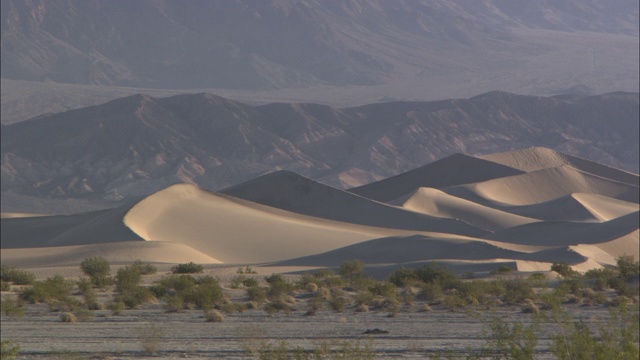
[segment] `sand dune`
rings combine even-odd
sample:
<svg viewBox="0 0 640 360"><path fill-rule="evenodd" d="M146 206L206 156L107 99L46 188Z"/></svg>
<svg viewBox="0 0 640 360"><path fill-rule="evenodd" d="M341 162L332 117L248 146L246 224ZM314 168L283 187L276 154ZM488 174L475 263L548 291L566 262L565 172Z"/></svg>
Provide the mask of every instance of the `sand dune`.
<svg viewBox="0 0 640 360"><path fill-rule="evenodd" d="M516 206L536 204L552 200L575 193L584 193L601 195L629 202L637 202L640 193L638 187L585 173L567 165L558 167L534 171L530 173L492 180L479 183L450 187L442 190L452 195L483 204L498 206Z"/></svg>
<svg viewBox="0 0 640 360"><path fill-rule="evenodd" d="M419 214L372 200L319 183L294 173L286 171L277 171L263 176L251 181L223 190L222 193L265 205L309 216L362 225L417 231L431 231L473 236L481 236L487 232L459 220L425 213Z"/></svg>
<svg viewBox="0 0 640 360"><path fill-rule="evenodd" d="M525 149L479 156L480 158L527 172L529 172L568 165L581 171L605 178L635 186L640 186L640 181L638 175L603 165L584 159L560 153L551 149L540 147L532 147Z"/></svg>
<svg viewBox="0 0 640 360"><path fill-rule="evenodd" d="M522 174L523 171L499 164L481 159L461 154L455 154L448 157L399 175L367 185L350 189L349 192L382 202L388 202L411 194L421 187L439 188L456 185L474 183L493 179Z"/></svg>
<svg viewBox="0 0 640 360"><path fill-rule="evenodd" d="M75 215L47 216L35 217L7 218L0 220L1 226L2 248L22 248L45 247L75 245L84 245L142 239L123 224L122 219L131 206L125 206L117 208Z"/></svg>
<svg viewBox="0 0 640 360"><path fill-rule="evenodd" d="M605 243L638 231L639 213L635 212L606 222L600 223L559 222L545 222L531 223L500 231L486 236L485 238L512 244L516 244L546 246L565 246L583 244L592 244Z"/></svg>
<svg viewBox="0 0 640 360"><path fill-rule="evenodd" d="M11 249L3 249L1 253L1 260L3 265L32 268L51 267L78 266L86 257L99 256L103 257L113 264L125 264L138 260L155 263L184 263L192 261L199 263L220 263L216 259L201 253L183 244L167 242L128 241L88 245Z"/></svg>
<svg viewBox="0 0 640 360"><path fill-rule="evenodd" d="M548 271L553 262L565 261L579 272L614 264L620 255L640 256L640 218L637 176L539 147L519 151L485 156L480 159L464 155L454 155L410 172L346 192L319 183L290 172L275 172L216 193L187 184L173 185L136 203L111 209L73 215L35 216L28 214L3 214L1 221L1 256L3 264L49 271L53 268L70 269L89 256L104 256L114 264L126 264L135 260L169 264L190 261L208 264L252 264L285 271L323 267L336 267L345 261L359 259L368 264L367 273L383 278L399 266L418 267L434 261L458 272L489 272L504 264L520 271Z"/></svg>
<svg viewBox="0 0 640 360"><path fill-rule="evenodd" d="M461 260L483 260L499 258L510 258L519 257L521 253L501 248L482 241L474 241L458 239L442 239L423 236L409 236L407 237L391 237L371 240L320 254L278 262L277 265L296 266L306 265L319 266L337 266L346 261L355 260L360 260L367 264L410 263L420 261L455 258Z"/></svg>
<svg viewBox="0 0 640 360"><path fill-rule="evenodd" d="M251 263L275 261L314 254L349 245L369 239L408 233L404 231L371 227L310 217L262 205L225 195L208 192L191 185L182 184L172 186L149 197L134 206L124 218L125 224L141 237L147 240L173 241L188 245L225 263Z"/></svg>
<svg viewBox="0 0 640 360"><path fill-rule="evenodd" d="M421 188L404 202L402 206L407 209L433 216L459 219L464 221L479 228L494 231L538 221L538 220L517 215L488 207L463 199L455 197L437 189L427 188Z"/></svg>

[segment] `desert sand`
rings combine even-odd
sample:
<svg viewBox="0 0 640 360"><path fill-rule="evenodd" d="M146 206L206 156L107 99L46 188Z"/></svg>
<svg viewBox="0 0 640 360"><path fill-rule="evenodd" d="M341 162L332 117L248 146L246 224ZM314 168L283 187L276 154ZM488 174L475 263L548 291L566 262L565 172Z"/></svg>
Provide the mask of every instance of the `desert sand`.
<svg viewBox="0 0 640 360"><path fill-rule="evenodd" d="M336 189L289 172L276 172L216 193L188 184L173 185L136 203L112 209L73 215L32 216L28 214L8 213L2 215L2 263L22 268L45 269L47 274L78 265L87 256L103 256L114 264L125 264L137 260L166 265L191 261L218 266L245 264L286 272L295 272L304 269L339 266L344 260L363 260L370 274L380 277L401 266L414 267L433 261L444 264L459 272L489 272L503 263L523 272L548 270L553 262L567 261L578 272L610 265L622 254L639 258L638 175L619 170L543 148L529 149L483 156L454 155L401 175L347 191Z"/></svg>

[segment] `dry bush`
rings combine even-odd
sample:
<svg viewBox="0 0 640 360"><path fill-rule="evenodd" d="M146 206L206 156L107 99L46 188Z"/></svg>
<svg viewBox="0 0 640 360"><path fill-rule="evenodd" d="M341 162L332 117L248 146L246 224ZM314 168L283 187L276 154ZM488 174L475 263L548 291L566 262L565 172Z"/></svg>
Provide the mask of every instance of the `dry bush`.
<svg viewBox="0 0 640 360"><path fill-rule="evenodd" d="M224 322L224 318L225 319L223 314L216 310L209 310L205 312L205 320L208 322Z"/></svg>
<svg viewBox="0 0 640 360"><path fill-rule="evenodd" d="M164 330L160 326L153 324L147 324L136 329L137 336L144 351L148 354L154 354L158 352L159 346L164 335Z"/></svg>
<svg viewBox="0 0 640 360"><path fill-rule="evenodd" d="M72 313L66 312L60 314L60 320L63 322L69 323L73 323L77 322L77 317Z"/></svg>

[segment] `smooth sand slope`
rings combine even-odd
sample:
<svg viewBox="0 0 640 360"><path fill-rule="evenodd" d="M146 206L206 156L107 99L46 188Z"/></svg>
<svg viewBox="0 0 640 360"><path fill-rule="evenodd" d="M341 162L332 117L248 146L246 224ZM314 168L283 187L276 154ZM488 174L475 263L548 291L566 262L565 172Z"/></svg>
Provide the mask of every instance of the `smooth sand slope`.
<svg viewBox="0 0 640 360"><path fill-rule="evenodd" d="M88 245L83 245L21 249L2 249L2 265L34 268L76 266L82 262L85 258L98 255L107 259L111 264L126 264L138 260L156 263L184 263L192 261L199 263L221 263L217 260L182 244L167 242L128 241Z"/></svg>
<svg viewBox="0 0 640 360"><path fill-rule="evenodd" d="M523 174L523 171L489 161L461 154L455 154L424 166L396 176L363 186L350 189L349 192L382 202L391 202L396 199L404 197L415 192L418 188L423 187L439 188L463 184L474 183L514 175Z"/></svg>
<svg viewBox="0 0 640 360"><path fill-rule="evenodd" d="M375 238L408 233L407 231L379 228L315 218L270 207L225 195L208 192L191 185L182 184L172 186L149 197L134 206L124 218L125 224L141 237L150 241L158 240L178 242L192 247L225 263L251 263L275 261L314 254Z"/></svg>
<svg viewBox="0 0 640 360"><path fill-rule="evenodd" d="M239 185L223 190L222 193L265 205L297 213L315 217L362 225L417 231L431 231L471 236L482 236L486 231L454 218L439 216L425 213L419 214L372 200L316 182L294 173L286 171L277 171Z"/></svg>
<svg viewBox="0 0 640 360"><path fill-rule="evenodd" d="M568 165L581 171L630 185L639 186L640 182L638 175L610 167L584 159L564 154L551 149L540 147L533 147L514 151L491 154L478 157L490 161L527 172L529 172Z"/></svg>
<svg viewBox="0 0 640 360"><path fill-rule="evenodd" d="M535 171L530 173L492 180L479 183L455 186L442 189L448 193L472 201L491 206L516 206L536 204L552 200L575 193L582 193L595 194L629 202L636 202L640 194L637 186L622 183L583 172L567 165Z"/></svg>
<svg viewBox="0 0 640 360"><path fill-rule="evenodd" d="M0 227L2 243L2 249L13 248L26 248L77 245L85 245L142 239L123 224L122 220L131 206L123 206L110 210L104 210L75 215L44 216L32 217L4 218L0 220Z"/></svg>
<svg viewBox="0 0 640 360"><path fill-rule="evenodd" d="M45 270L75 267L87 256L104 256L115 264L125 264L137 259L158 263L195 262L209 264L254 264L258 266L275 266L284 272L302 268L335 267L348 260L359 259L368 264L367 272L382 278L399 266L416 267L434 261L446 265L459 272L488 272L503 264L521 271L548 271L553 262L567 262L580 272L613 264L620 255L639 257L640 216L636 175L541 148L524 150L485 156L481 159L463 155L454 155L410 172L346 192L316 182L290 172L275 172L216 193L185 184L169 186L137 203L108 210L65 216L30 217L19 214L4 216L2 220L2 264Z"/></svg>
<svg viewBox="0 0 640 360"><path fill-rule="evenodd" d="M538 221L538 220L513 214L481 205L464 199L458 198L436 189L423 187L418 190L402 204L402 207L414 211L437 217L460 219L479 228L488 230L492 232L495 231Z"/></svg>

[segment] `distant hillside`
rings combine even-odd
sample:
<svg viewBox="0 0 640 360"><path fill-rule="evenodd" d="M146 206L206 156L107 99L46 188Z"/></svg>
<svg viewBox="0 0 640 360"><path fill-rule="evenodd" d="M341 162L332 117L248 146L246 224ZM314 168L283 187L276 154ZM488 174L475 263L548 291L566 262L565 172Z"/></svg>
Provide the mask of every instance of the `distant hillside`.
<svg viewBox="0 0 640 360"><path fill-rule="evenodd" d="M496 89L532 94L609 92L618 90L638 91L638 2L622 0L565 0L561 2L539 0L516 3L508 1L399 0L301 1L277 0L203 1L155 0L122 1L95 0L2 0L2 78L69 83L164 88L278 89L305 86L387 84L395 89L410 87L414 99L426 87L432 87L449 97L469 96ZM459 93L468 88L472 93Z"/></svg>
<svg viewBox="0 0 640 360"><path fill-rule="evenodd" d="M215 190L227 187L275 170L290 170L324 183L341 188L358 186L414 169L454 153L481 154L533 146L545 146L573 155L638 173L639 94L615 93L597 96L535 97L493 92L469 99L432 102L396 102L341 109L315 104L279 104L251 106L209 94L181 95L161 99L143 95L131 96L100 105L41 117L3 127L1 133L2 191L38 197L122 200L150 194L171 184L184 182ZM461 167L450 169L435 162L430 168L446 170L449 183L459 177L468 183L469 178ZM582 164L579 159L564 157L566 164L597 172L600 168ZM426 178L406 186L439 186ZM500 176L516 175L520 170L511 169ZM485 161L472 158L471 165ZM479 173L477 181L489 179ZM399 196L406 190L399 186Z"/></svg>

